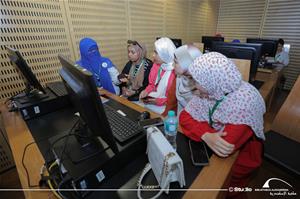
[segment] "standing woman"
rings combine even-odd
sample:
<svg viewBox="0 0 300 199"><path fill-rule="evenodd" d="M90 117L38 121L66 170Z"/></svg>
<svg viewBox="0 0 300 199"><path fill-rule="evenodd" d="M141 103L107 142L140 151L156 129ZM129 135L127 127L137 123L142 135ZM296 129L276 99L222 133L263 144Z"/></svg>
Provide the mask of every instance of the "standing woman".
<svg viewBox="0 0 300 199"><path fill-rule="evenodd" d="M93 39L89 38L85 38L81 39L79 48L80 50L81 59L79 61L75 62L89 71L93 74L93 77L97 87L103 88L107 90L112 93L119 95L120 91L119 87L117 86L121 83L118 79L119 72L118 71L110 59L105 57L102 57L99 51L99 49L97 43Z"/></svg>
<svg viewBox="0 0 300 199"><path fill-rule="evenodd" d="M148 84L148 78L152 65L152 61L146 58L146 47L140 43L136 41L128 40L128 44L127 48L128 52L128 57L129 61L128 61L123 69L121 74L119 77L120 81L124 83L120 85L122 89L121 93L123 96L128 98L128 100L133 101L138 101L140 92L145 89Z"/></svg>
<svg viewBox="0 0 300 199"><path fill-rule="evenodd" d="M262 161L262 142L265 138L263 130L263 116L265 112L265 103L259 92L251 85L247 82L243 81L240 73L234 63L222 54L215 52L211 52L198 57L189 68L189 71L196 83L196 87L199 92L199 96L194 96L182 112L181 112L179 121L185 135L196 141L204 141L219 157L227 157L239 149L239 154L233 166L230 187L243 187L247 186L249 178L255 169L259 167ZM243 193L233 192L228 194L228 198L236 194L245 194Z"/></svg>
<svg viewBox="0 0 300 199"><path fill-rule="evenodd" d="M172 83L175 78L174 65L174 53L176 48L173 42L169 38L163 37L155 41L155 48L153 56L154 63L149 75L149 83L145 90L140 93L140 98L144 103L145 108L147 108L159 114L163 113L166 107L167 98L171 95L175 95L175 92L170 90Z"/></svg>

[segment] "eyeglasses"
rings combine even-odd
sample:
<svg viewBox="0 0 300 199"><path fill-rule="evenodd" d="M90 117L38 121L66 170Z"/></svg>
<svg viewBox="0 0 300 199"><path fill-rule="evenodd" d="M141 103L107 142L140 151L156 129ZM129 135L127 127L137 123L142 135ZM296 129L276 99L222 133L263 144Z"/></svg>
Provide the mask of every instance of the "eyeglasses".
<svg viewBox="0 0 300 199"><path fill-rule="evenodd" d="M130 44L139 46L142 50L143 49L141 45L136 41L132 40L129 40L128 39L127 44L131 45Z"/></svg>

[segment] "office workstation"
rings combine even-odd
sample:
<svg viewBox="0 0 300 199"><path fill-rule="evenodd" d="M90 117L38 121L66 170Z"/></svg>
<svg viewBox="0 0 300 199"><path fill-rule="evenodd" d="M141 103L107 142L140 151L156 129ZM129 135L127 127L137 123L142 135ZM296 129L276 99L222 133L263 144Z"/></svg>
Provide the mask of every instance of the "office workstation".
<svg viewBox="0 0 300 199"><path fill-rule="evenodd" d="M277 28L272 20L277 15L271 11L279 5L271 1L257 1L261 15L253 16L250 11L256 9L243 1L161 1L76 1L38 2L29 0L5 1L1 3L1 99L1 147L0 198L149 198L159 193L159 198L230 198L240 194L249 198L266 198L271 196L271 191L261 191L265 182L272 178L279 178L270 184L270 188L287 188L286 193L299 195L299 157L291 155L285 157L284 152L291 154L299 149L298 123L299 119L297 96L299 77L297 31L289 32L289 18L285 19L286 32ZM237 178L238 164L248 162L240 155L245 153L245 148L255 146L260 148L263 142L265 146L264 154L260 149L252 151L262 157L249 162L252 177L240 182L232 181ZM155 125L167 142L156 142L156 148L149 144L158 134L151 132ZM213 134L218 132L223 144L219 149L203 129ZM290 6L299 7L299 2L282 2L291 5L282 9L282 13L289 13L292 19L295 11L289 11ZM239 143L230 134L234 128L244 130ZM176 124L175 144L169 136L173 132L168 128L172 121ZM246 121L238 106L244 106L253 122ZM237 82L242 82L244 91L239 93L240 99L231 96L239 91ZM218 99L218 84L223 85L224 95ZM172 182L165 191L161 190L166 179ZM242 16L237 16L244 5L250 14L245 11ZM173 177L163 179L163 172L172 173ZM11 186L6 179L13 177L16 182ZM145 174L148 162L152 168L149 174ZM154 159L166 151L165 159ZM215 96L216 103L205 101ZM206 112L201 110L197 106L208 107ZM183 94L188 88L190 97ZM252 97L243 96L244 93L251 93ZM156 170L157 166L163 167L162 171ZM155 150L154 155L145 152ZM169 147L158 147L163 143ZM190 78L195 82L191 87ZM168 171L168 163L172 169ZM283 180L292 186L287 186Z"/></svg>

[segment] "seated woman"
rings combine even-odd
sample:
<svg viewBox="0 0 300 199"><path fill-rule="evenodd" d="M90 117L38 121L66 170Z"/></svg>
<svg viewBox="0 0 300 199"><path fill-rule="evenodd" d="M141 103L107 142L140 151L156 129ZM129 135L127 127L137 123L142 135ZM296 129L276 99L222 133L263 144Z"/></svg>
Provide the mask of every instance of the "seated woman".
<svg viewBox="0 0 300 199"><path fill-rule="evenodd" d="M148 78L152 65L152 61L146 58L146 47L135 41L128 40L128 44L127 48L128 52L128 57L129 61L126 64L120 76L119 77L120 81L123 82L120 86L121 86L121 93L123 96L128 98L128 100L133 101L138 101L140 92L145 89L148 84Z"/></svg>
<svg viewBox="0 0 300 199"><path fill-rule="evenodd" d="M171 95L175 95L175 93L170 92L170 88L175 77L174 66L173 68L174 60L174 53L176 48L172 41L168 38L164 37L155 41L155 48L153 56L154 60L154 63L149 75L149 84L146 89L141 92L139 97L144 103L145 108L147 108L157 113L161 114L165 110L167 99Z"/></svg>
<svg viewBox="0 0 300 199"><path fill-rule="evenodd" d="M250 176L255 169L259 167L262 161L262 142L265 138L263 130L263 116L265 112L265 104L263 99L257 89L256 89L247 82L243 81L240 73L232 61L221 54L216 52L211 52L198 57L189 68L189 72L196 82L196 87L199 91L199 96L194 96L185 108L181 113L179 119L180 124L185 135L196 141L204 141L219 157L227 157L232 154L237 150L240 151L232 170L232 174L230 184L231 187L245 187ZM239 192L230 192L228 198L238 193Z"/></svg>
<svg viewBox="0 0 300 199"><path fill-rule="evenodd" d="M275 58L275 62L282 65L283 66L287 66L289 63L289 57L288 53L284 51L283 46L284 48L284 41L283 39L279 39L278 42L278 44L276 53Z"/></svg>
<svg viewBox="0 0 300 199"><path fill-rule="evenodd" d="M118 71L110 59L105 57L102 57L99 51L97 43L93 39L89 38L83 38L80 42L80 46L79 46L81 58L80 60L76 62L78 64L92 73L97 87L103 88L107 90L112 93L119 95L120 91L118 84L120 84L120 82L117 77L118 77L119 73Z"/></svg>
<svg viewBox="0 0 300 199"><path fill-rule="evenodd" d="M178 116L182 110L187 104L197 91L195 86L195 82L191 76L188 71L188 67L193 63L194 59L202 55L199 49L193 45L185 45L180 47L175 50L175 65L174 69L177 76L173 82L170 90L175 92L177 95L171 95L167 100L167 104L165 112L161 115L166 116L168 111L171 110L177 111Z"/></svg>

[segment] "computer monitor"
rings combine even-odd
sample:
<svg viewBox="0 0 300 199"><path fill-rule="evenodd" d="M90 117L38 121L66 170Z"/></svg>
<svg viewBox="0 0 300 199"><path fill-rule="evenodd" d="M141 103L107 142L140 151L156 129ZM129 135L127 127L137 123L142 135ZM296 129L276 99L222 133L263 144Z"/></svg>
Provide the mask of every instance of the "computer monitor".
<svg viewBox="0 0 300 199"><path fill-rule="evenodd" d="M181 39L171 38L170 38L174 44L177 49L179 47L182 46L182 40ZM156 40L160 39L162 37L157 37Z"/></svg>
<svg viewBox="0 0 300 199"><path fill-rule="evenodd" d="M115 154L118 153L118 148L115 141L109 124L98 92L95 83L93 79L93 75L89 71L59 55L58 57L62 65L62 68L59 73L64 83L72 103L77 111L79 112L81 121L85 126L82 133L85 134L80 137L86 137L85 141L80 145L85 145L81 148L86 151L81 153L90 153L97 154L97 151L93 151L89 147L94 149L97 148L98 151L103 151L107 149L102 142L99 141L99 137L104 141ZM91 154L86 154L87 157ZM78 140L79 143L82 140ZM97 147L95 147L96 143Z"/></svg>
<svg viewBox="0 0 300 199"><path fill-rule="evenodd" d="M278 39L272 39L254 38L247 38L246 42L249 43L255 43L262 44L261 55L259 56L262 56L275 57L277 49L278 41Z"/></svg>
<svg viewBox="0 0 300 199"><path fill-rule="evenodd" d="M25 91L26 95L35 95L37 94L33 91L38 91L43 93L46 94L46 92L30 68L27 63L18 50L6 46L6 49L8 53L8 55L11 61L15 67L21 74L26 85L26 87Z"/></svg>
<svg viewBox="0 0 300 199"><path fill-rule="evenodd" d="M261 50L261 48L262 44L258 44L240 43L235 43L217 42L213 42L212 50L221 53L229 58L244 59L251 60L251 65L250 69L249 80L250 82L254 80L259 62L259 57Z"/></svg>
<svg viewBox="0 0 300 199"><path fill-rule="evenodd" d="M212 45L213 42L216 41L220 41L224 42L224 37L208 36L202 36L202 42L204 45L204 52L211 51Z"/></svg>

